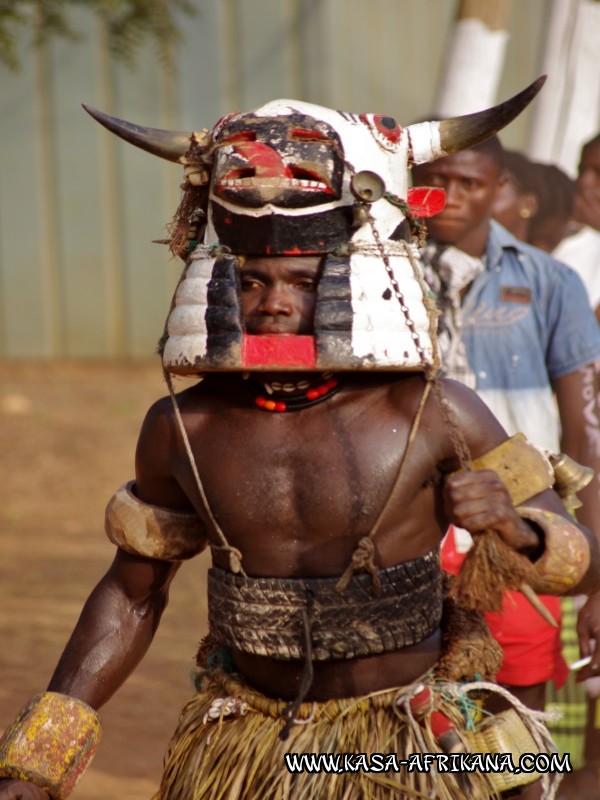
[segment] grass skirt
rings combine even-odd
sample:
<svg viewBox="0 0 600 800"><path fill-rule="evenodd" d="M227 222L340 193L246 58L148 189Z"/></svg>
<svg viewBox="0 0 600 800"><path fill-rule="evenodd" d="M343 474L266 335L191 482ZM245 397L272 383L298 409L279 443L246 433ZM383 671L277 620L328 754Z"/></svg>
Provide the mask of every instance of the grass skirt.
<svg viewBox="0 0 600 800"><path fill-rule="evenodd" d="M200 691L185 707L168 750L162 782L154 800L322 800L382 800L392 798L421 798L485 800L496 796L484 773L456 773L418 772L400 766L400 771L370 772L361 770L338 773L312 772L288 772L284 758L286 753L395 754L398 761L409 758L412 753L440 753L440 748L428 726L415 720L407 700L425 683L433 690L436 707L454 722L459 732L465 728L463 715L440 681L424 680L419 684L376 692L364 697L336 699L321 703L303 702L285 742L279 736L284 723L285 702L273 700L247 687L237 679L219 669L204 672Z"/></svg>

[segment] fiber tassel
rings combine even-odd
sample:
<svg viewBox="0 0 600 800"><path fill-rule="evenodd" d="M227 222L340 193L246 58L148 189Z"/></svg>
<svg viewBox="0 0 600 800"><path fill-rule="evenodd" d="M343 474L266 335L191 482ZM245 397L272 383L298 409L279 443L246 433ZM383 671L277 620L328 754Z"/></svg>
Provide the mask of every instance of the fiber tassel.
<svg viewBox="0 0 600 800"><path fill-rule="evenodd" d="M511 548L494 531L488 531L475 537L473 546L467 555L461 570L451 585L449 594L460 605L480 612L501 610L503 592L508 589L519 590L522 584L531 582L534 568L528 559Z"/></svg>

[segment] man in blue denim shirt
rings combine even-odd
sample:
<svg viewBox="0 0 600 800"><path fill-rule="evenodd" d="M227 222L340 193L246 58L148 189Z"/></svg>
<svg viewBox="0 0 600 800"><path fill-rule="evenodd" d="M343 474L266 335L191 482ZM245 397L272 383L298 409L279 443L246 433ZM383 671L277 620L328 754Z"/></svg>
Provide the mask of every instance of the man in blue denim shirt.
<svg viewBox="0 0 600 800"><path fill-rule="evenodd" d="M485 269L471 284L462 300L463 323L462 336L469 364L475 375L477 392L509 431L526 431L528 437L539 446L556 453L560 446L559 407L553 398L552 385L559 391L561 379L590 365L600 357L600 328L590 312L588 298L582 283L572 270L540 250L522 243L495 222L491 220L485 255ZM578 397L583 397L583 386Z"/></svg>
<svg viewBox="0 0 600 800"><path fill-rule="evenodd" d="M583 505L577 517L600 537L600 416L597 409L600 384L600 332L579 275L544 252L520 242L490 218L494 197L504 181L502 148L496 136L474 148L412 169L415 185L443 187L446 192L446 208L428 222L430 240L425 250L426 273L441 306L440 335L447 374L473 387L511 434L521 430L538 446L554 452L563 451L580 463L593 467L598 475L580 494ZM554 665L548 674L532 677L523 661L524 641L514 649L518 616L505 602L505 614L490 620L494 633L505 649L504 682L531 707L543 707L546 680L556 676ZM591 640L600 641L600 596L594 594L580 613L578 625L582 654L588 654ZM536 624L547 627L544 636L558 638L541 619ZM533 631L530 640L533 648L537 633ZM521 676L515 685L511 676ZM583 669L582 678L592 674Z"/></svg>

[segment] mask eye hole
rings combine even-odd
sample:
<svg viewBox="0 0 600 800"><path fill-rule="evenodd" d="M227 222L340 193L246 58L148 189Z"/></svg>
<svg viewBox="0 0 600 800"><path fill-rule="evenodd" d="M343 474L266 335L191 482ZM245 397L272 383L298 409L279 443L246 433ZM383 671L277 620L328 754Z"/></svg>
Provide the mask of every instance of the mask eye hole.
<svg viewBox="0 0 600 800"><path fill-rule="evenodd" d="M401 129L395 119L387 116L375 115L373 118L373 122L378 132L386 138L392 143L395 144L399 141L401 133Z"/></svg>
<svg viewBox="0 0 600 800"><path fill-rule="evenodd" d="M245 142L252 142L256 141L256 132L251 130L244 130L232 133L221 140L221 144L235 144Z"/></svg>
<svg viewBox="0 0 600 800"><path fill-rule="evenodd" d="M297 141L308 141L329 142L331 141L328 136L318 130L299 128L293 128L290 133L290 139Z"/></svg>
<svg viewBox="0 0 600 800"><path fill-rule="evenodd" d="M398 148L401 137L402 129L394 118L382 115L366 114L361 114L360 119L370 130L374 138L386 149L395 152Z"/></svg>

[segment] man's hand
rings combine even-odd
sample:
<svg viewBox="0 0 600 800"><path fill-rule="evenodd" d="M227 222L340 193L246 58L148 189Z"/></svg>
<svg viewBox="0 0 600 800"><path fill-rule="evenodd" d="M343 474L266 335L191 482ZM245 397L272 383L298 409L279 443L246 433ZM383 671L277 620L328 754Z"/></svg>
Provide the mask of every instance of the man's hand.
<svg viewBox="0 0 600 800"><path fill-rule="evenodd" d="M446 479L444 496L446 511L451 522L466 529L474 535L491 530L496 531L506 544L516 550L537 550L540 546L540 539L527 523L518 515L513 506L509 493L496 473L491 470L480 470L453 475Z"/></svg>
<svg viewBox="0 0 600 800"><path fill-rule="evenodd" d="M582 658L592 655L592 662L577 673L577 683L592 677L597 677L600 673L600 628L600 591L594 594L590 595L587 601L578 614L577 625L577 630Z"/></svg>
<svg viewBox="0 0 600 800"><path fill-rule="evenodd" d="M0 800L50 800L49 795L43 790L34 784L14 779L0 780Z"/></svg>

